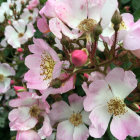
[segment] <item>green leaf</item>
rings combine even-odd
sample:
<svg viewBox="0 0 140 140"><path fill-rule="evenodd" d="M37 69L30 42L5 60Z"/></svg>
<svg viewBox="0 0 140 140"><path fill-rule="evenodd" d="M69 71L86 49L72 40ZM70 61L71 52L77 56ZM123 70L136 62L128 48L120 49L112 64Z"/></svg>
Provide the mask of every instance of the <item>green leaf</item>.
<svg viewBox="0 0 140 140"><path fill-rule="evenodd" d="M140 20L140 9L136 10L134 13L134 18L136 22L139 18Z"/></svg>
<svg viewBox="0 0 140 140"><path fill-rule="evenodd" d="M122 5L123 4L126 4L131 1L129 0L121 0Z"/></svg>
<svg viewBox="0 0 140 140"><path fill-rule="evenodd" d="M18 66L18 70L16 74L16 78L18 78L24 74L26 72L27 72L28 69L27 68L24 63L20 63Z"/></svg>
<svg viewBox="0 0 140 140"><path fill-rule="evenodd" d="M134 10L136 10L140 8L140 0L132 0L132 6Z"/></svg>
<svg viewBox="0 0 140 140"><path fill-rule="evenodd" d="M134 74L135 72L136 77L138 80L139 83L140 81L140 68L136 68L134 69L133 70Z"/></svg>
<svg viewBox="0 0 140 140"><path fill-rule="evenodd" d="M40 0L41 5L42 4L45 4L47 0Z"/></svg>

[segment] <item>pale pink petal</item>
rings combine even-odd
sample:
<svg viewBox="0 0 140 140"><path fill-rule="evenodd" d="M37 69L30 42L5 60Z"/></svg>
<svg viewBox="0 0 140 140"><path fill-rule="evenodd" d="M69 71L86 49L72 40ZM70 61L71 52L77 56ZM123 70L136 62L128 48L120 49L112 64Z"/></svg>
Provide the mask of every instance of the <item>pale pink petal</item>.
<svg viewBox="0 0 140 140"><path fill-rule="evenodd" d="M19 113L18 109L13 109L13 110L9 112L8 119L11 121L15 121L16 120L18 115L19 115Z"/></svg>
<svg viewBox="0 0 140 140"><path fill-rule="evenodd" d="M27 26L27 29L24 36L28 39L29 38L33 37L35 30L32 24L30 22Z"/></svg>
<svg viewBox="0 0 140 140"><path fill-rule="evenodd" d="M92 124L89 129L89 132L91 136L97 138L101 138L104 134L107 129L109 122L111 118L111 114L108 113L108 109L107 106L103 106L103 105L99 107L97 107L91 112L89 117L92 123Z"/></svg>
<svg viewBox="0 0 140 140"><path fill-rule="evenodd" d="M25 28L26 24L24 21L25 20L20 19L17 21L13 21L13 25L18 32L19 33L24 33L25 32Z"/></svg>
<svg viewBox="0 0 140 140"><path fill-rule="evenodd" d="M48 118L47 114L45 114L44 118L43 127L42 125L41 129L38 130L39 136L43 139L51 135L52 133L52 127L51 126L49 116Z"/></svg>
<svg viewBox="0 0 140 140"><path fill-rule="evenodd" d="M128 13L125 13L121 15L122 17L123 22L124 20L125 25L127 28L131 28L131 27L134 23L134 18L132 14Z"/></svg>
<svg viewBox="0 0 140 140"><path fill-rule="evenodd" d="M58 17L70 27L74 29L76 29L82 20L86 19L87 17L87 1L85 0L76 1L74 0L68 1L70 0L63 0L56 2L55 10Z"/></svg>
<svg viewBox="0 0 140 140"><path fill-rule="evenodd" d="M40 11L39 13L42 15L44 15L48 17L56 17L55 8L56 0L48 0L45 5Z"/></svg>
<svg viewBox="0 0 140 140"><path fill-rule="evenodd" d="M57 18L52 18L49 22L49 26L51 31L58 39L62 39L62 33L66 36L70 38L71 39L75 39L81 36L83 34L81 33L77 33L72 31L61 21Z"/></svg>
<svg viewBox="0 0 140 140"><path fill-rule="evenodd" d="M93 19L97 22L99 22L101 17L101 11L103 6L105 2L105 0L88 0L88 18L92 18Z"/></svg>
<svg viewBox="0 0 140 140"><path fill-rule="evenodd" d="M134 112L128 108L126 109L128 110L124 115L118 116L114 116L111 123L110 128L111 132L114 136L115 137L120 140L125 140L128 135L133 137L137 137L140 136L140 116L139 116Z"/></svg>
<svg viewBox="0 0 140 140"><path fill-rule="evenodd" d="M136 87L137 86L137 82L136 77L132 71L125 71L121 68L114 68L113 70L109 72L107 76L106 75L105 79L110 86L111 89L113 94L114 94L114 96L120 97L122 99L126 98Z"/></svg>
<svg viewBox="0 0 140 140"><path fill-rule="evenodd" d="M33 45L29 45L28 47L30 51L31 52L36 54L41 55L44 50L43 48L39 47L34 44Z"/></svg>
<svg viewBox="0 0 140 140"><path fill-rule="evenodd" d="M62 101L58 102L57 102L52 105L52 109L49 115L50 115L51 120L56 121L56 122L68 119L71 115L73 113L71 109L66 102Z"/></svg>
<svg viewBox="0 0 140 140"><path fill-rule="evenodd" d="M10 106L12 107L27 106L31 106L36 103L37 103L38 99L42 98L40 97L35 93L24 92L21 92L17 93L17 94L19 98L10 100L9 103Z"/></svg>
<svg viewBox="0 0 140 140"><path fill-rule="evenodd" d="M57 62L54 67L53 74L53 79L55 79L59 77L61 73L62 66L63 62L59 61L61 62Z"/></svg>
<svg viewBox="0 0 140 140"><path fill-rule="evenodd" d="M57 127L57 131L56 138L58 140L73 140L74 127L70 122L69 120L65 120L67 121L60 122Z"/></svg>
<svg viewBox="0 0 140 140"><path fill-rule="evenodd" d="M87 139L89 136L89 131L87 127L83 124L81 124L76 127L74 127L73 139L71 140L87 140Z"/></svg>
<svg viewBox="0 0 140 140"><path fill-rule="evenodd" d="M81 112L83 108L83 103L84 97L81 97L76 94L73 94L68 97L71 109L75 112L78 113L76 112Z"/></svg>
<svg viewBox="0 0 140 140"><path fill-rule="evenodd" d="M37 26L39 30L43 33L46 33L50 31L49 29L49 25L48 25L46 20L44 16L43 17L38 19L37 22Z"/></svg>
<svg viewBox="0 0 140 140"><path fill-rule="evenodd" d="M90 111L97 106L100 106L107 103L113 96L110 89L109 88L108 83L107 85L106 81L102 80L97 80L95 81L89 85L89 90L87 96L86 95L83 105L84 103L84 108L86 111Z"/></svg>
<svg viewBox="0 0 140 140"><path fill-rule="evenodd" d="M140 45L139 47L140 41L139 37L140 35L140 20L138 20L131 28L127 35L125 36L124 43L124 48L128 50L135 50L140 49Z"/></svg>
<svg viewBox="0 0 140 140"><path fill-rule="evenodd" d="M41 56L34 54L32 55L28 55L25 59L25 65L30 69L36 69L40 70L41 58Z"/></svg>
<svg viewBox="0 0 140 140"><path fill-rule="evenodd" d="M15 71L12 67L11 68L9 64L5 63L0 63L0 74L2 74L7 77L7 76L11 76L15 75Z"/></svg>
<svg viewBox="0 0 140 140"><path fill-rule="evenodd" d="M21 46L20 41L18 39L18 34L13 27L9 25L10 26L6 26L5 31L5 37L7 41L13 48L17 48ZM14 41L13 42L13 40L14 40Z"/></svg>
<svg viewBox="0 0 140 140"><path fill-rule="evenodd" d="M102 21L101 22L102 27L104 28L108 25L110 24L111 20L112 17L115 12L118 8L118 1L116 0L106 0L106 1L102 9L101 16Z"/></svg>
<svg viewBox="0 0 140 140"><path fill-rule="evenodd" d="M16 110L17 117L16 115L16 119L10 118L11 119L14 121L11 121L9 125L10 125L10 129L13 130L28 130L32 128L36 125L38 121L37 119L30 116L29 111L30 108L28 107L21 107L18 109L18 113Z"/></svg>
<svg viewBox="0 0 140 140"><path fill-rule="evenodd" d="M37 133L33 130L29 130L27 131L18 131L16 138L16 140L29 140L27 139L34 140L41 140L41 139Z"/></svg>

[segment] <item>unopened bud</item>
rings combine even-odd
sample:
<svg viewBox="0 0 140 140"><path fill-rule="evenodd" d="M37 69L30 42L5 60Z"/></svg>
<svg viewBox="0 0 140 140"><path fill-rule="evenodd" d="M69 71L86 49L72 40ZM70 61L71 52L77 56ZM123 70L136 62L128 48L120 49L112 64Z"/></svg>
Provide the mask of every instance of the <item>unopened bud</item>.
<svg viewBox="0 0 140 140"><path fill-rule="evenodd" d="M61 80L59 79L55 79L51 82L51 86L54 88L60 88L62 84Z"/></svg>
<svg viewBox="0 0 140 140"><path fill-rule="evenodd" d="M20 53L24 51L23 50L22 48L18 48L17 51L18 52Z"/></svg>
<svg viewBox="0 0 140 140"><path fill-rule="evenodd" d="M26 88L22 86L15 86L13 87L16 92L21 92L26 91Z"/></svg>
<svg viewBox="0 0 140 140"><path fill-rule="evenodd" d="M13 85L15 84L15 81L13 80L11 80L10 84Z"/></svg>
<svg viewBox="0 0 140 140"><path fill-rule="evenodd" d="M79 67L83 65L87 62L88 56L88 52L87 54L86 50L74 50L71 55L71 58L72 62L75 66Z"/></svg>
<svg viewBox="0 0 140 140"><path fill-rule="evenodd" d="M125 6L124 8L126 11L127 12L131 11L130 10L130 6Z"/></svg>
<svg viewBox="0 0 140 140"><path fill-rule="evenodd" d="M114 25L118 25L122 22L122 18L119 12L118 13L117 9L112 17L111 21Z"/></svg>
<svg viewBox="0 0 140 140"><path fill-rule="evenodd" d="M101 34L103 30L100 24L100 23L96 25L94 29L94 35L96 40L96 36L97 38L97 40L100 34Z"/></svg>

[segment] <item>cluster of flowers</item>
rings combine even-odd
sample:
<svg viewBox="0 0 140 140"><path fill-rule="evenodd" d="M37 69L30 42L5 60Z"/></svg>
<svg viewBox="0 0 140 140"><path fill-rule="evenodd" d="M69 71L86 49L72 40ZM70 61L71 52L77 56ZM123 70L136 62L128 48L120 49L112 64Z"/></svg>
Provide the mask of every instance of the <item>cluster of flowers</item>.
<svg viewBox="0 0 140 140"><path fill-rule="evenodd" d="M37 22L38 29L43 34L42 38L33 38L33 44L28 46L29 50L32 54L25 57L25 64L29 70L25 73L23 82L26 83L27 87L14 87L17 92L17 98L10 100L9 105L14 109L9 113L10 127L10 131L17 131L16 140L39 140L43 139L52 140L87 140L89 136L96 138L101 138L105 133L109 124L112 135L119 140L125 140L127 136L137 137L140 136L140 116L131 109L127 107L125 100L130 93L134 91L137 87L138 82L135 75L131 69L127 70L120 67L120 59L127 54L137 60L140 58L140 20L134 22L133 16L129 13L120 14L117 0L48 0L44 6L39 11L36 7L40 4L38 0L9 0L2 3L0 9L0 22L5 26L4 31L5 37L0 44L6 47L7 43L14 48L19 48L33 37L35 32L34 23ZM4 93L10 89L10 76L15 76L15 70L6 63L0 63L0 93ZM77 74L81 75L83 80L81 85L85 95L79 97L80 93L75 93ZM51 44L45 40L50 33L55 38ZM111 69L110 64L118 59L115 68ZM68 100L63 100L62 95L68 94ZM103 58L98 55L100 53L104 54ZM53 102L49 102L49 98L53 98ZM140 108L137 104L139 110Z"/></svg>

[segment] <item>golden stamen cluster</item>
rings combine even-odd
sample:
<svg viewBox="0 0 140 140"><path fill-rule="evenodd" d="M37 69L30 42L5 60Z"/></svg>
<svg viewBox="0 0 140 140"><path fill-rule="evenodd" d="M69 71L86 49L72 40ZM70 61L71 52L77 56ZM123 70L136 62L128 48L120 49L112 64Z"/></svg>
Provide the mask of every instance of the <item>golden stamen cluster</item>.
<svg viewBox="0 0 140 140"><path fill-rule="evenodd" d="M32 18L34 17L30 16L28 17L29 21L32 21L34 19Z"/></svg>
<svg viewBox="0 0 140 140"><path fill-rule="evenodd" d="M3 82L4 80L4 75L0 74L0 82Z"/></svg>
<svg viewBox="0 0 140 140"><path fill-rule="evenodd" d="M69 120L74 126L78 126L78 125L82 124L82 115L79 113L73 113L69 119Z"/></svg>
<svg viewBox="0 0 140 140"><path fill-rule="evenodd" d="M87 32L92 32L94 28L97 23L94 19L83 19L85 20L81 21L78 27L80 31Z"/></svg>
<svg viewBox="0 0 140 140"><path fill-rule="evenodd" d="M124 21L123 21L120 23L119 30L126 30L127 28Z"/></svg>
<svg viewBox="0 0 140 140"><path fill-rule="evenodd" d="M24 34L23 33L19 33L18 36L20 38L24 36Z"/></svg>
<svg viewBox="0 0 140 140"><path fill-rule="evenodd" d="M53 71L55 64L54 60L52 58L49 54L43 53L43 55L41 57L41 63L40 67L42 71L40 74L40 75L44 76L43 80L47 80L52 78Z"/></svg>
<svg viewBox="0 0 140 140"><path fill-rule="evenodd" d="M30 112L31 117L33 117L38 118L41 111L39 107L37 105L33 105L30 109L29 114Z"/></svg>
<svg viewBox="0 0 140 140"><path fill-rule="evenodd" d="M108 103L108 111L111 115L112 114L116 116L125 114L127 112L125 102L124 104L123 100L120 99L116 97L117 98L111 99Z"/></svg>

